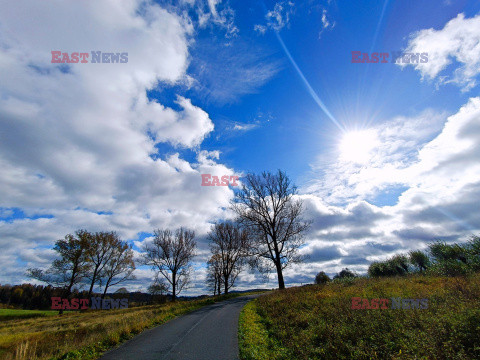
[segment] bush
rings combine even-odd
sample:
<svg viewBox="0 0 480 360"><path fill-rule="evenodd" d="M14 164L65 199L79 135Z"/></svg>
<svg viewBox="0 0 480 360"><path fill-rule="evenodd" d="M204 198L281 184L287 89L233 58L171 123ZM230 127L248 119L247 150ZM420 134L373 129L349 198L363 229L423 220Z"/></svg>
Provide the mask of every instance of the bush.
<svg viewBox="0 0 480 360"><path fill-rule="evenodd" d="M354 278L358 276L357 274L347 268L343 269L333 277L335 278L333 279L353 278Z"/></svg>
<svg viewBox="0 0 480 360"><path fill-rule="evenodd" d="M318 273L315 278L315 284L325 284L331 281L331 280L327 274L323 271L322 271Z"/></svg>
<svg viewBox="0 0 480 360"><path fill-rule="evenodd" d="M427 255L423 252L419 250L415 251L410 251L409 256L409 260L412 265L421 272L427 269L430 265L430 261Z"/></svg>
<svg viewBox="0 0 480 360"><path fill-rule="evenodd" d="M450 259L450 260L439 261L429 268L426 272L430 275L439 276L465 276L472 272L471 268L466 264L462 262Z"/></svg>

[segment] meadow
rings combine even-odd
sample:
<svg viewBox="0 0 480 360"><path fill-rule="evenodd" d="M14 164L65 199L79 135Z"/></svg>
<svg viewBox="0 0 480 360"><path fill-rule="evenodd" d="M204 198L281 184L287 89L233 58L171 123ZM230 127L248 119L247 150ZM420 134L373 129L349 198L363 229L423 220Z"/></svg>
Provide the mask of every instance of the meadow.
<svg viewBox="0 0 480 360"><path fill-rule="evenodd" d="M4 321L24 319L36 318L40 317L53 316L58 314L58 311L52 310L28 310L6 309L0 309L0 321Z"/></svg>
<svg viewBox="0 0 480 360"><path fill-rule="evenodd" d="M81 359L96 359L105 351L132 337L148 328L162 324L175 317L213 303L244 294L231 294L198 300L169 302L165 304L135 307L118 310L89 310L84 312L72 311L59 315L57 311L45 311L0 309L0 315L4 317L0 323L0 358L6 360Z"/></svg>
<svg viewBox="0 0 480 360"><path fill-rule="evenodd" d="M416 274L403 277L342 279L322 285L312 285L275 291L248 304L241 313L239 335L241 360L298 359L463 359L480 359L480 273L465 277L435 277ZM428 298L428 309L374 309L352 310L352 296L370 299L399 297L410 299Z"/></svg>

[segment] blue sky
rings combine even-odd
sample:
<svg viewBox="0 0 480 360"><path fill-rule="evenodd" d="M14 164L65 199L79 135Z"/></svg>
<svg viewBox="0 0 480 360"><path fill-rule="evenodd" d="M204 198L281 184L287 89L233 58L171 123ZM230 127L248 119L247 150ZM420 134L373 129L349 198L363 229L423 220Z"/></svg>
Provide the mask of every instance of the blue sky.
<svg viewBox="0 0 480 360"><path fill-rule="evenodd" d="M51 249L56 240L82 227L94 231L115 230L125 239L131 241L138 257L154 229L185 226L196 231L199 248L193 285L185 294L204 294L205 262L209 254L205 237L212 223L232 216L227 208L234 189L201 187L201 174L234 175L283 169L298 186L306 216L314 221L302 250L311 260L285 272L289 286L312 281L318 270L333 274L347 266L364 273L371 261L422 247L434 239L463 240L480 229L480 218L475 209L480 197L480 104L478 80L480 72L480 4L476 1L281 1L187 0L175 1L107 0L88 3L66 2L43 7L33 0L4 4L0 13L0 240L1 252L0 284L32 281L23 275L26 267L47 267L55 255ZM127 64L52 64L50 51L75 52L128 52ZM389 53L388 63L352 63L352 51ZM402 64L391 62L392 51L429 54L427 63ZM265 285L256 274L246 272L239 277L239 288L275 285L274 279ZM148 268L140 268L131 289L145 289L154 277ZM28 14L38 14L33 22Z"/></svg>

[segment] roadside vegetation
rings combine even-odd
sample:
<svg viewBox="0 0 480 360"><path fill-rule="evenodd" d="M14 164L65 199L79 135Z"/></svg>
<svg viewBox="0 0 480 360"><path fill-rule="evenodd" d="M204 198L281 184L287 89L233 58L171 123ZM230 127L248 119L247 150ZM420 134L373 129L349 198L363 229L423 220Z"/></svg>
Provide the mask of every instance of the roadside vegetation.
<svg viewBox="0 0 480 360"><path fill-rule="evenodd" d="M480 273L465 277L427 277L420 275L411 275L406 277L369 279L362 278L333 281L325 285L313 285L277 291L257 299L244 309L240 326L240 352L243 360L264 359L456 359L480 359ZM351 310L352 297L371 298L429 298L428 309L419 310L387 309ZM284 351L275 351L274 343Z"/></svg>
<svg viewBox="0 0 480 360"><path fill-rule="evenodd" d="M320 272L315 279L316 284L277 291L257 299L243 310L239 329L240 351L242 360L267 359L440 359L480 359L480 282L479 261L480 237L474 236L467 243L450 245L439 242L431 244L426 252L412 252L408 255L398 255L382 262L375 262L370 267L368 276L360 276L345 268L331 280L324 272ZM354 297L366 299L385 298L428 299L428 309L362 309L352 309L352 301Z"/></svg>
<svg viewBox="0 0 480 360"><path fill-rule="evenodd" d="M0 323L0 358L7 360L78 359L96 359L104 352L148 328L162 324L175 317L216 302L245 294L232 293L226 296L213 297L199 300L170 302L165 304L144 306L118 310L104 310L80 312L66 312L62 315L54 315L52 311L36 311L4 309L0 310L5 316ZM21 319L29 314L34 314L33 318Z"/></svg>
<svg viewBox="0 0 480 360"><path fill-rule="evenodd" d="M27 310L5 309L0 309L0 321L16 320L23 319L28 319L42 317L58 315L58 311L54 310Z"/></svg>

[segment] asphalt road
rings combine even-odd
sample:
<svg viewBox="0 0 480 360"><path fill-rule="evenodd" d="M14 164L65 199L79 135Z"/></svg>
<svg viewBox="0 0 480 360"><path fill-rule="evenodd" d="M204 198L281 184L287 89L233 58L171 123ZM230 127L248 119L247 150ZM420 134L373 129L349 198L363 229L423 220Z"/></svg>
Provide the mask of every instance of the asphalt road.
<svg viewBox="0 0 480 360"><path fill-rule="evenodd" d="M208 306L174 319L160 326L147 330L119 347L105 353L100 360L174 360L234 360L239 359L238 351L238 319L241 310L246 303L259 295L251 295L231 299Z"/></svg>

